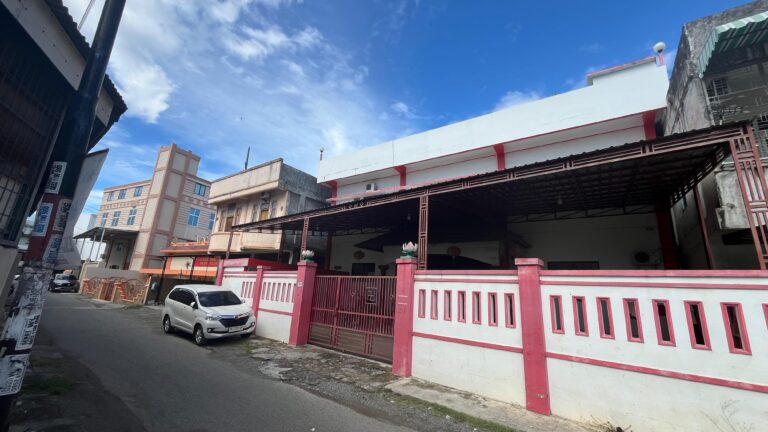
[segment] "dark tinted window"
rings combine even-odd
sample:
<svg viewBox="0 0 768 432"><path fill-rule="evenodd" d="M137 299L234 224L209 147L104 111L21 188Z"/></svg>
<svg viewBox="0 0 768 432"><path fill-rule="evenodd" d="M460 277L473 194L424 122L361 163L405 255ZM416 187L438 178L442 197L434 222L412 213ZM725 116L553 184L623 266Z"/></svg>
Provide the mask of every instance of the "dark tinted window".
<svg viewBox="0 0 768 432"><path fill-rule="evenodd" d="M202 292L198 293L198 297L202 306L209 307L224 306L241 304L242 302L239 297L230 291L212 291L210 292Z"/></svg>

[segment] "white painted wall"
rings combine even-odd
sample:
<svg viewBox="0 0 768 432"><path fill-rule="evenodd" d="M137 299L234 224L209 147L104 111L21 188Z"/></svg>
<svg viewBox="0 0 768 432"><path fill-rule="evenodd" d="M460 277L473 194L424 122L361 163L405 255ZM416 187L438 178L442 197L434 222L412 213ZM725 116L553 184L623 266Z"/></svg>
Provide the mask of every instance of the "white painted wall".
<svg viewBox="0 0 768 432"><path fill-rule="evenodd" d="M533 257L542 259L546 262L553 261L599 261L600 269L632 269L639 268L634 262L633 256L635 251L652 251L660 254L660 245L655 214L641 214L598 218L518 223L509 223L509 230L517 234L530 244L531 248L518 248L518 257ZM657 266L645 266L644 269L663 268L660 262Z"/></svg>
<svg viewBox="0 0 768 432"><path fill-rule="evenodd" d="M670 278L542 276L542 310L544 317L547 352L551 352L612 362L768 386L768 368L764 359L768 356L768 334L762 304L768 304L768 290L736 289L719 288L725 284L765 284L765 278L720 278L706 277ZM554 414L578 420L588 420L593 417L622 426L631 425L635 431L742 430L759 430L768 416L768 394L686 381L577 363L548 358L551 403ZM752 351L751 355L730 354L726 338L726 328L720 306L721 302L742 302L746 327ZM711 343L711 350L692 349L684 307L685 300L702 301ZM653 299L669 300L676 346L666 346L658 343L652 304ZM644 339L643 343L628 342L623 307L623 298L638 298ZM549 285L547 281L638 282L693 284L708 284L710 288L624 287L619 283L614 286ZM600 338L596 300L598 296L611 299L615 339ZM589 336L575 336L572 295L585 296ZM552 332L549 295L562 295L565 334ZM730 414L730 426L724 416Z"/></svg>
<svg viewBox="0 0 768 432"><path fill-rule="evenodd" d="M501 143L508 143L528 138L583 126L665 108L668 83L666 67L660 67L650 60L620 71L614 72L595 79L593 84L580 89L508 108L496 112L402 138L343 155L324 159L319 165L318 181L323 182L357 176L387 169L387 175L391 175L393 167L475 150ZM507 151L518 150L525 144L507 146Z"/></svg>
<svg viewBox="0 0 768 432"><path fill-rule="evenodd" d="M503 281L516 281L517 277L510 272L506 275L445 275L433 274L416 276L414 290L414 332L519 348L523 345L519 323L519 291L516 283L467 282L476 279ZM522 355L518 353L414 336L412 370L413 376L440 384L510 403L525 405L525 391L522 361ZM504 293L514 293L517 328L506 328L505 323ZM489 310L488 295L491 291L497 293L498 325L494 327L489 325ZM476 325L472 321L472 291L480 291L481 323ZM458 322L458 291L466 291L466 322ZM445 321L444 295L446 291L451 291L451 321ZM438 290L437 319L431 319L431 290ZM425 317L419 318L419 290L425 290ZM427 281L423 279L443 279L447 281Z"/></svg>
<svg viewBox="0 0 768 432"><path fill-rule="evenodd" d="M289 338L292 316L285 314L293 314L293 300L295 293L297 278L297 273L288 271L265 271L262 283L262 288L256 327L255 335L287 343ZM242 268L226 268L222 281L222 286L229 288L240 296L252 308L254 294L257 290L255 286L256 278L256 272L242 272Z"/></svg>

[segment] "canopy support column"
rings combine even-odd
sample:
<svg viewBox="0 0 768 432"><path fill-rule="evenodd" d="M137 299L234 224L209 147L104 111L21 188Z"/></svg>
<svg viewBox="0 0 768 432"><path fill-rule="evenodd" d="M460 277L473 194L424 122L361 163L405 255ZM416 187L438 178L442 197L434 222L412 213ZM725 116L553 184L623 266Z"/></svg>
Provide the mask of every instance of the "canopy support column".
<svg viewBox="0 0 768 432"><path fill-rule="evenodd" d="M751 126L745 124L742 128L742 135L730 140L730 146L738 181L745 207L747 220L750 226L760 268L764 270L768 267L768 201L768 190L766 186L765 173L758 151Z"/></svg>
<svg viewBox="0 0 768 432"><path fill-rule="evenodd" d="M307 250L308 231L310 218L309 217L305 217L303 221L303 225L301 241L300 248L300 253L305 250Z"/></svg>
<svg viewBox="0 0 768 432"><path fill-rule="evenodd" d="M417 260L418 258L417 269L420 270L427 270L428 246L428 230L429 208L429 194L424 194L419 197L419 222L418 243Z"/></svg>

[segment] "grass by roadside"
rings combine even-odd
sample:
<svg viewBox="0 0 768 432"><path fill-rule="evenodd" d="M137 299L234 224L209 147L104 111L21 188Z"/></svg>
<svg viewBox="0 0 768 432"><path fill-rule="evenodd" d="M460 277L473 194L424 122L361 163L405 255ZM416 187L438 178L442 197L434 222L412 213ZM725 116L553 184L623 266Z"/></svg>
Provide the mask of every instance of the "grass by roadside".
<svg viewBox="0 0 768 432"><path fill-rule="evenodd" d="M60 375L52 375L48 376L31 376L24 380L22 391L31 394L38 394L61 395L71 390L74 386L74 382L68 378Z"/></svg>
<svg viewBox="0 0 768 432"><path fill-rule="evenodd" d="M511 428L486 420L475 417L462 413L441 405L429 402L410 396L397 394L388 389L384 388L379 390L381 394L398 404L409 407L429 411L439 415L443 415L463 422L484 430L492 432L523 432L518 430Z"/></svg>

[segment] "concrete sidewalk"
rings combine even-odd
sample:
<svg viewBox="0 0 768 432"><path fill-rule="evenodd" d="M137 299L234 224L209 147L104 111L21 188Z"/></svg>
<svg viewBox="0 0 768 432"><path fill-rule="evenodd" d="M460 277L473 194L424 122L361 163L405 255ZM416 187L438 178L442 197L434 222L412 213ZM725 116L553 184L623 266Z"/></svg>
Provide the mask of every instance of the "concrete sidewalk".
<svg viewBox="0 0 768 432"><path fill-rule="evenodd" d="M311 388L328 386L335 382L351 385L367 392L383 394L391 402L408 403L410 398L421 401L416 408L445 413L446 418L464 416L463 420L475 424L478 429L504 431L535 432L613 432L616 428L606 424L581 424L553 416L545 416L533 413L521 407L492 400L468 393L411 378L402 379L392 374L390 365L310 345L295 347L271 340L253 337L250 341L251 346L249 353L252 358L260 362L259 371L274 378ZM404 396L395 402L395 395Z"/></svg>

